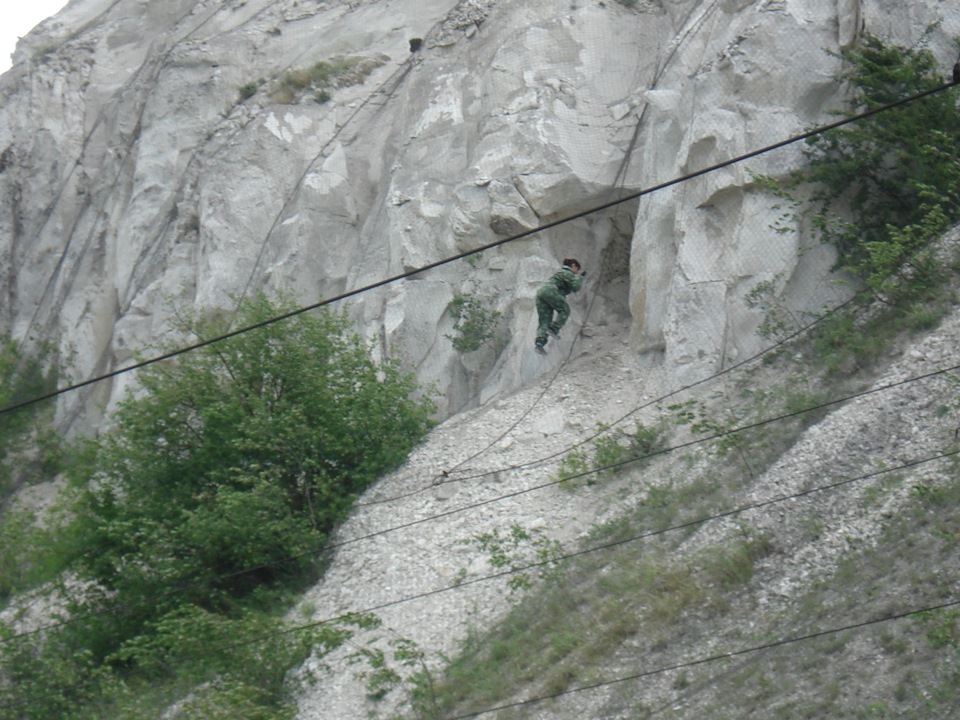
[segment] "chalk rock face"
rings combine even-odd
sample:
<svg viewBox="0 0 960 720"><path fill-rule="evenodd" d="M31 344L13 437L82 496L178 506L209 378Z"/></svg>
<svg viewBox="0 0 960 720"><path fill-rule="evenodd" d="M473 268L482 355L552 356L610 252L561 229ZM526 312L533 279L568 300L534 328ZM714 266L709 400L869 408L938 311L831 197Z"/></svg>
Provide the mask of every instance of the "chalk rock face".
<svg viewBox="0 0 960 720"><path fill-rule="evenodd" d="M0 329L19 339L49 340L59 348L67 379L79 381L121 368L164 342L181 342L174 320L182 311L231 310L238 299L257 291L286 293L304 306L336 298L383 353L400 355L421 380L439 387L443 415L486 401L542 375L562 358L560 351L544 359L529 352L535 323L532 295L563 257L576 256L590 273L586 289L573 299L567 343L579 328L630 317L636 355L667 366L671 383L692 380L756 350L758 314L743 299L758 282L771 281L799 311L829 304L829 254L817 247L801 254L806 239L769 230L776 213L749 173L784 173L798 161L796 145L581 217L581 212L787 138L843 103L835 51L852 44L863 26L910 45L933 20L943 19L930 44L947 62L957 18L941 18L941 3L858 0L639 0L635 3L552 0L354 0L253 0L225 3L218 0L75 0L19 43L13 68L0 78L0 252L7 270L0 282ZM62 397L60 412L66 429L89 431L136 377L126 374ZM457 352L451 303L458 295L474 295L500 317L493 337L480 351ZM439 261L480 248L486 251L449 264Z"/></svg>
<svg viewBox="0 0 960 720"><path fill-rule="evenodd" d="M639 145L648 183L696 173L834 120L825 111L843 106L842 90L834 79L842 69L835 54L854 45L862 29L906 46L913 46L928 25L943 19L932 46L947 68L951 54L948 38L958 33L958 19L943 17L936 3L840 2L720 2L699 4L684 18L673 53L666 57L657 86L644 93L648 110ZM842 285L830 283L831 253L798 234L773 232L778 210L753 180L753 173L782 176L797 165L803 144L797 142L644 197L640 206L631 257L631 304L635 348L662 358L675 386L692 382L759 351L756 314L743 300L760 282L771 282L798 317L839 303L845 291Z"/></svg>

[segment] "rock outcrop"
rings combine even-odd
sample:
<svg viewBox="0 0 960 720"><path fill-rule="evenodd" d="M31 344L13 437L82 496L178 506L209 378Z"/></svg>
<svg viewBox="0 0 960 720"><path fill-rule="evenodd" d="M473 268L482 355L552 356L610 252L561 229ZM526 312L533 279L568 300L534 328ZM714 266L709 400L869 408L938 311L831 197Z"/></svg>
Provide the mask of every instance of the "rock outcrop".
<svg viewBox="0 0 960 720"><path fill-rule="evenodd" d="M842 101L836 52L854 42L862 26L910 44L935 20L931 46L946 57L957 18L940 16L939 3L688 0L605 2L404 0L359 2L75 0L19 43L14 66L1 80L0 248L6 265L0 323L16 337L53 340L73 381L122 368L160 341L177 342L170 319L184 309L229 308L246 293L262 290L287 292L307 306L565 218L785 138L821 120ZM792 147L562 224L343 302L368 335L442 389L443 416L519 387L545 370L528 352L533 291L561 256L576 255L592 273L588 291L575 308L574 324L630 315L635 353L671 369L674 380L693 379L753 350L757 317L742 301L752 285L774 279L801 310L830 302L829 257L821 251L799 252L804 238L772 234L770 202L753 186L750 171L778 174L792 167L800 151ZM496 340L483 350L463 357L450 345L452 297L474 291L502 315ZM62 399L63 425L88 431L134 377L123 375Z"/></svg>

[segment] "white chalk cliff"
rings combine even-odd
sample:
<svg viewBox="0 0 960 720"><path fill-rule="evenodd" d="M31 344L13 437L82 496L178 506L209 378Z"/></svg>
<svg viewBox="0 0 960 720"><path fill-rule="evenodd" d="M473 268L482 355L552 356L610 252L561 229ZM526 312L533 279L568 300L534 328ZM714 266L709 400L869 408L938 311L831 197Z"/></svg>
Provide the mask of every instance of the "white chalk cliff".
<svg viewBox="0 0 960 720"><path fill-rule="evenodd" d="M0 79L0 244L4 265L0 325L16 337L53 339L76 381L115 370L168 334L176 308L231 308L235 298L258 289L287 291L305 305L441 260L774 143L827 118L826 111L841 104L836 51L851 44L863 27L910 45L937 19L930 46L946 60L959 20L938 2L747 0L617 2L400 0L371 2L75 0L19 43L13 68ZM748 171L783 173L797 160L795 146L555 227L484 254L475 264L454 263L344 302L365 331L442 390L444 415L515 389L543 371L528 358L533 290L561 256L579 256L599 293L594 317L630 317L634 350L682 379L698 377L754 349L757 318L741 301L752 284L776 277L796 301L829 302L828 256L797 252L800 238L772 235L770 200L754 189ZM477 286L503 315L497 346L462 358L444 337L451 332L450 299ZM339 58L353 58L363 70L337 84L326 103L307 92L279 97L275 89L286 72ZM128 375L62 399L63 422L94 426L98 407L118 398Z"/></svg>

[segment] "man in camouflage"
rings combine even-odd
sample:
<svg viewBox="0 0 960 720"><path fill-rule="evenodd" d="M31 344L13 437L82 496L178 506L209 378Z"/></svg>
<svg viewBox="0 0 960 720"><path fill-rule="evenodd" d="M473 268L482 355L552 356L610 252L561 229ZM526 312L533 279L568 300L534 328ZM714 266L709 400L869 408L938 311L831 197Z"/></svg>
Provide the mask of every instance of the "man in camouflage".
<svg viewBox="0 0 960 720"><path fill-rule="evenodd" d="M559 338L559 332L566 322L570 314L570 309L564 297L571 293L579 291L586 273L581 271L580 263L573 258L563 260L563 267L538 289L536 297L536 305L539 322L535 342L535 350L543 355L549 333Z"/></svg>

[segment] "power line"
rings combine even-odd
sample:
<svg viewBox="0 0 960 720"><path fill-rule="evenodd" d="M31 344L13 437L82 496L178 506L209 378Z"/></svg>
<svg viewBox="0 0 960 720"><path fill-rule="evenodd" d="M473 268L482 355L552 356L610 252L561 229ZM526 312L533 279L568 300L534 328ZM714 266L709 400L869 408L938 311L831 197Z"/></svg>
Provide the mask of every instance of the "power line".
<svg viewBox="0 0 960 720"><path fill-rule="evenodd" d="M691 173L681 178L632 194L598 207L582 212L499 241L494 242L471 251L423 266L415 270L396 276L312 305L304 307L262 322L198 343L171 352L82 382L12 406L0 409L0 414L15 411L24 407L116 376L206 346L267 325L287 319L294 316L386 285L483 251L507 243L579 218L592 213L601 211L618 204L632 200L654 191L668 187L681 181L694 178L711 171L729 166L768 151L774 150L807 137L874 114L884 109L888 109L952 86L957 83L952 83L939 88L933 89L904 100L855 116L765 148L713 166L704 170ZM938 606L919 610L913 610L889 617L867 621L853 625L824 631L800 637L792 638L754 647L708 657L674 666L648 671L633 675L587 686L572 689L552 695L531 699L508 705L493 708L469 715L457 716L459 718L473 717L495 711L545 700L577 692L585 691L612 684L681 668L688 667L745 654L835 633L858 628L886 621L899 619L923 612L951 607L960 604L960 600ZM775 421L795 416L813 410L832 405L846 400L835 400L822 405L735 429L662 451L669 452L701 442L705 442L746 430ZM659 452L640 458L636 458L593 470L581 475L589 475L607 469L612 469L631 462L636 462L660 453ZM744 509L733 510L714 517L700 520L694 523L698 523L744 511ZM853 395L845 399L850 399L879 390L897 386L904 383L896 383L889 386ZM920 379L941 373L956 370L959 365L951 368L915 378L904 382ZM848 480L827 487L801 493L794 497L831 488L852 481ZM564 556L564 559L613 546L610 545ZM915 463L926 462L951 456L956 453L948 453L933 458ZM783 498L762 503L756 507L782 501L788 498ZM498 577L495 575L471 581L477 582ZM240 645L234 645L216 651L227 650ZM332 549L342 544L338 544L329 547ZM679 527L685 527L692 523L688 523ZM908 467L913 464L909 464L899 468ZM404 525L390 531L408 526ZM366 538L358 538L350 542ZM620 541L619 545L628 541ZM366 537L372 537L383 532ZM681 388L678 393L686 388ZM893 469L882 471L889 472ZM675 528L669 528L663 532Z"/></svg>
<svg viewBox="0 0 960 720"><path fill-rule="evenodd" d="M581 475L588 475L605 470L614 469L620 466L633 462L637 462L646 459L650 457L668 452L671 452L697 444L702 442L706 442L747 430L755 428L759 426L778 421L804 413L809 412L829 406L840 402L844 402L850 399L881 390L888 389L897 385L916 380L918 380L938 374L955 370L960 366L957 366L933 372L926 375L908 379L892 385L877 388L852 395L845 398L838 399L816 406L791 413L787 415L772 418L749 425L733 429L707 437L702 438L677 446L660 450L654 453L640 457L634 458L603 468L598 468ZM361 540L379 536L391 532L409 527L418 524L432 520L441 518L448 515L461 512L494 502L509 498L535 490L545 488L555 484L561 481L556 481L517 492L502 496L476 504L459 508L455 510L426 518L410 523L387 529L361 537L356 538L340 543L336 543L326 547L325 550L331 550ZM228 334L220 338L216 338L199 343L195 347L210 344L224 338L233 336L249 329L252 329L266 325L281 319L295 315L305 311L311 308L305 308L287 314L281 317L262 322L255 326L251 326L251 328L241 329ZM285 562L292 561L311 554L313 554L317 551L311 551L308 553L304 553L303 555L285 559L269 565L260 566L256 568L248 569L229 574L217 579L220 580L253 571ZM208 582L187 586L170 592L170 594L178 592L184 592L192 588L210 584ZM450 260L439 263L436 263L432 266L427 266L408 274L414 274L430 267L432 267L443 262L447 262ZM694 383L693 385L682 388L666 396L666 397L698 384L700 383ZM163 357L171 357L182 352L186 352L186 349L178 351L177 353L171 353ZM60 625L48 626L42 629L52 629L61 625L66 624L72 621L67 621L67 623L61 623ZM734 366L716 374L719 375L728 372L738 366ZM16 409L16 407L12 408L8 408L0 412L4 412ZM626 417L641 408L637 408L623 417ZM499 242L496 244L501 244L510 240L510 238ZM325 304L329 302L333 302L337 299L332 299L320 304ZM544 462L552 458L548 458L537 461L538 462ZM519 467L525 467L523 465L505 469L516 469ZM25 633L16 637L23 637L23 635L28 635L33 633ZM36 401L36 400L25 403L22 403L21 406ZM589 439L581 441L580 445L590 440ZM480 252L482 249L478 249L470 252ZM529 234L536 231L529 231L523 234ZM361 291L353 291L353 293L347 293L350 294L355 294ZM807 328L802 328L797 334L798 334ZM753 156L756 152L744 157ZM393 280L388 280L381 283L391 282ZM66 388L59 392L64 392L69 388ZM928 94L934 91L929 91L923 94ZM754 358L752 358L743 362L748 362ZM899 102L894 104L902 104L903 101ZM92 617L89 615L83 617L85 618ZM463 256L471 254L466 252ZM156 362L156 358L155 360L147 362ZM576 478L567 478L571 480ZM587 214L585 213L581 213L580 215ZM875 110L872 112L876 112L879 110ZM550 457L557 457L555 455Z"/></svg>
<svg viewBox="0 0 960 720"><path fill-rule="evenodd" d="M212 579L177 587L163 593L159 597L166 597L183 593L236 577L297 561L321 552L328 552L341 546L340 542L306 551L297 555L280 559L273 562L232 572ZM613 427L627 417L644 408L662 401L680 392L690 389L710 380L728 373L760 357L799 335L815 325L824 317L830 316L828 313L817 320L802 328L789 337L739 364L731 366L709 377L673 391L631 410L611 425ZM542 464L574 449L597 437L600 433L591 436L550 455L536 460L455 479L457 481L481 478L497 472L513 471ZM73 618L7 638L13 639L64 626L85 619L124 609L120 606ZM427 487L379 501L355 504L354 507L362 507L396 501L442 484L436 483ZM627 462L638 462L649 458L656 454L671 452L678 448L667 448L654 453L631 459ZM693 441L684 447L714 440L716 436L707 436ZM568 479L575 479L611 468L599 468ZM520 493L549 487L562 481L555 481ZM478 506L466 506L453 512L473 509ZM440 515L423 518L420 522L426 522ZM6 640L0 639L0 646ZM499 498L494 498L491 502L496 502ZM515 496L510 494L503 499ZM358 541L365 538L353 539Z"/></svg>
<svg viewBox="0 0 960 720"><path fill-rule="evenodd" d="M335 549L395 532L516 497L602 472L617 469L655 457L765 426L777 422L820 410L855 399L959 370L960 365L955 365L866 390L787 413L723 431L651 452L645 455L627 459L562 479L558 479L488 499L339 542L334 543L269 564L237 571L219 577L215 580L192 584L170 592L171 595L206 585L288 562L292 562L322 552L329 552ZM46 628L51 629L74 622L69 620ZM94 613L83 617L94 617L105 613ZM23 635L33 634L40 631L35 630Z"/></svg>
<svg viewBox="0 0 960 720"><path fill-rule="evenodd" d="M328 548L334 549L448 516L557 485L563 482L593 474L605 470L617 469L661 455L692 447L701 443L716 440L823 409L855 399L894 388L909 383L960 370L960 365L955 365L885 385L875 387L798 410L715 433L710 435L651 452L645 455L624 460L574 476L561 480L555 480L437 514L340 542L331 544Z"/></svg>
<svg viewBox="0 0 960 720"><path fill-rule="evenodd" d="M15 411L45 400L139 369L266 326L391 284L485 251L501 246L650 194L806 139L822 133L916 101L925 97L954 87L957 83L951 82L796 135L784 140L650 187L519 233L375 282L338 295L226 333L112 371L0 409L0 415Z"/></svg>
<svg viewBox="0 0 960 720"><path fill-rule="evenodd" d="M803 409L656 451L640 457L632 458L589 470L581 473L489 499L347 540L335 543L272 563L230 573L211 580L180 587L160 595L166 597L224 580L314 555L318 552L327 552L357 542L374 538L528 493L626 466L660 455L691 447L810 412L853 399L957 370L959 365L860 392L841 399L837 399L809 408ZM757 503L685 523L563 556L554 560L570 558L661 534L669 531L691 527L702 523L831 489L886 473L953 456L960 451L940 453L935 456L783 497ZM39 628L0 640L0 644L124 609L122 605ZM452 588L442 588L435 591L394 601L361 611L365 613L379 610L416 599L445 592ZM549 562L540 563L461 583L459 587L520 572L542 566ZM311 627L333 621L329 619L304 626Z"/></svg>
<svg viewBox="0 0 960 720"><path fill-rule="evenodd" d="M752 357L701 380L679 388L633 409L611 424L611 428L640 410L728 373L758 359L768 352L794 339L852 300L848 300L783 340L769 347ZM163 593L158 597L168 597L243 575L297 561L318 553L332 550L341 547L339 543L312 549L300 554L284 558L268 563L236 571L208 580L177 587ZM450 482L481 478L494 473L517 470L542 464L587 443L603 433L598 432L562 450L536 460L445 481ZM118 606L46 626L0 640L0 645L7 641L72 624L82 620L125 609L125 606ZM364 507L399 500L438 486L445 483L435 483L430 486L374 502L358 503L353 507ZM613 466L595 469L568 479L575 479L613 468ZM714 440L718 436L707 436L691 442L683 447ZM625 462L638 462L653 456L649 454L631 459ZM562 481L555 481L520 493L548 487ZM671 452L679 448L667 448L653 454ZM499 499L508 499L515 495L510 495L488 501L493 503ZM424 518L419 522L426 522L441 515ZM453 512L472 509L478 506L468 506ZM365 536L348 542L358 541L372 536ZM388 528L384 533L392 531Z"/></svg>
<svg viewBox="0 0 960 720"><path fill-rule="evenodd" d="M675 390L633 409L610 425L614 427L628 417L641 410L679 393L693 388L711 380L729 373L761 357L765 354L794 339L834 312L848 304L852 300L848 300L787 337L744 361L728 367L708 377ZM281 559L271 563L241 570L206 581L175 588L163 594L164 597L190 591L190 590L241 575L299 560L322 551L336 548L336 545L310 550L299 555ZM474 479L505 470L516 470L541 464L584 444L602 433L596 433L575 444L553 454L530 462L458 478L451 478L448 482ZM377 501L356 504L356 507L385 503L405 498L444 483L438 482L405 494ZM100 612L83 616L74 620L69 620L15 636L20 637L44 630L56 628L84 618L93 617L104 613ZM197 343L197 347L217 341L212 339ZM34 401L26 401L24 405ZM709 441L709 437L701 440Z"/></svg>
<svg viewBox="0 0 960 720"><path fill-rule="evenodd" d="M350 614L374 613L388 608L488 581L511 576L596 552L607 550L680 530L684 530L716 520L728 518L750 511L794 500L814 494L831 490L875 477L916 467L932 462L960 455L960 450L954 450L854 477L794 493L752 503L718 513L672 525L663 529L645 532L637 535L580 550L556 557L469 580L465 580L457 584L388 601ZM340 615L289 629L289 633L301 629L307 629L342 620L346 615ZM605 467L576 476L581 477L602 471Z"/></svg>

